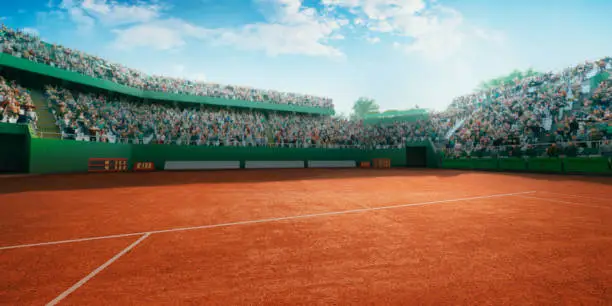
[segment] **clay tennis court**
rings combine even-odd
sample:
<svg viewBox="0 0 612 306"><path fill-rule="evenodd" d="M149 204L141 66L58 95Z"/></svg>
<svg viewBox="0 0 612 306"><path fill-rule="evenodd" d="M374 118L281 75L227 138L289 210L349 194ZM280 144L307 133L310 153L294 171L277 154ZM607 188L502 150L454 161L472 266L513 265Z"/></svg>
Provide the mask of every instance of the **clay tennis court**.
<svg viewBox="0 0 612 306"><path fill-rule="evenodd" d="M542 305L612 305L612 178L426 170L306 170L292 170L134 173L126 174L83 174L0 178L0 305L196 305L311 304Z"/></svg>

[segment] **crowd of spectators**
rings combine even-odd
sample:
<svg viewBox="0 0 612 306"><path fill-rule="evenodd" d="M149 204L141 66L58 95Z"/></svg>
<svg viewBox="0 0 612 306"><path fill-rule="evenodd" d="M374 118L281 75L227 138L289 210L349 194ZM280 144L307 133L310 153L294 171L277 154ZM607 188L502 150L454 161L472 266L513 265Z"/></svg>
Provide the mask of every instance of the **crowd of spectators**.
<svg viewBox="0 0 612 306"><path fill-rule="evenodd" d="M611 80L604 80L590 92L581 90L579 85L588 80L586 73L605 72L611 68L611 60L605 58L603 66L598 63L584 64L558 74L549 73L519 80L513 84L457 98L446 111L432 114L424 121L368 124L358 121L326 116L280 113L263 113L259 111L208 107L180 107L176 105L132 102L109 96L79 93L74 95L69 90L49 87L46 93L58 119L58 123L65 134L97 141L122 141L169 144L228 146L328 147L337 148L354 147L385 148L402 146L406 141L429 139L444 145L446 156L487 156L501 153L514 156L537 154L546 155L548 150L533 144L557 142L562 150L583 152L586 142L600 142L610 139L612 135Z"/></svg>
<svg viewBox="0 0 612 306"><path fill-rule="evenodd" d="M28 91L17 84L13 81L9 82L0 75L0 122L5 123L30 124L36 126L38 118L35 111L35 107L32 102L31 97Z"/></svg>
<svg viewBox="0 0 612 306"><path fill-rule="evenodd" d="M48 86L45 92L49 108L53 113L64 138L91 141L222 146L257 146L345 148L354 147L397 147L403 145L405 137L413 128L414 124L398 123L382 125L365 125L361 122L326 116L298 114L264 113L256 111L224 108L198 107L181 107L168 104L154 103L137 103L119 98L98 94L75 93L63 88ZM422 136L427 135L423 129Z"/></svg>
<svg viewBox="0 0 612 306"><path fill-rule="evenodd" d="M531 155L550 155L547 147L536 146L535 143L559 143L553 151L561 151L571 156L575 152L588 152L586 142L603 142L612 138L612 118L611 114L612 80L604 80L591 90L586 91L581 88L589 79L586 74L605 73L612 69L612 62L608 58L597 62L583 64L556 74L550 73L519 80L512 84L457 98L445 112L431 113L427 119L411 122L368 124L358 121L326 116L281 113L222 108L180 106L176 105L134 102L111 96L79 93L75 94L65 89L48 87L46 94L63 133L68 137L100 141L127 141L139 143L228 146L329 147L333 148L356 147L380 148L401 147L406 141L428 139L443 145L446 156L486 156L504 154L512 156Z"/></svg>
<svg viewBox="0 0 612 306"><path fill-rule="evenodd" d="M612 138L612 79L604 80L593 89L582 90L594 75L610 76L612 69L612 58L608 57L597 61L589 62L566 69L559 73L547 73L519 80L515 80L514 84L506 85L458 98L453 101L450 108L461 109L471 114L462 126L443 144L447 155L454 156L471 156L494 155L502 151L510 155L519 155L534 151L534 143L561 143L563 148L576 146L580 149L588 146L586 142L599 142ZM542 150L542 155L546 154L546 150Z"/></svg>
<svg viewBox="0 0 612 306"><path fill-rule="evenodd" d="M203 107L182 108L163 104L146 104L117 99L102 95L74 93L66 89L48 86L45 93L49 102L49 107L55 115L61 131L66 138L78 138L91 141L145 143L190 145L233 146L262 146L267 144L265 136L265 119L262 113L229 109L214 109Z"/></svg>
<svg viewBox="0 0 612 306"><path fill-rule="evenodd" d="M3 26L0 29L0 52L21 58L89 76L114 82L123 85L143 90L181 94L258 102L263 102L325 108L333 108L332 99L316 96L257 89L244 86L224 85L188 80L163 76L148 75L142 72L106 60L96 56L62 46L45 42L35 35Z"/></svg>
<svg viewBox="0 0 612 306"><path fill-rule="evenodd" d="M429 139L441 146L448 156L485 156L502 152L513 156L527 154L537 151L544 155L561 150L572 154L592 146L584 143L593 142L605 146L612 136L612 58L607 57L597 61L583 63L556 73L550 72L508 82L498 87L456 98L444 112L429 114L429 118L420 121L370 124L335 117L208 107L194 107L129 101L122 97L88 93L74 93L66 89L48 86L45 93L62 132L66 137L96 141L127 141L141 143L229 146L253 146L274 145L288 147L395 147L403 145L406 140ZM255 101L334 108L330 99L236 86L226 86L159 76L150 76L140 72L79 51L41 41L38 37L2 26L0 33L0 51L18 57L144 90ZM0 79L0 122L35 123L37 118L29 93L15 83ZM535 143L557 143L554 149L539 150Z"/></svg>

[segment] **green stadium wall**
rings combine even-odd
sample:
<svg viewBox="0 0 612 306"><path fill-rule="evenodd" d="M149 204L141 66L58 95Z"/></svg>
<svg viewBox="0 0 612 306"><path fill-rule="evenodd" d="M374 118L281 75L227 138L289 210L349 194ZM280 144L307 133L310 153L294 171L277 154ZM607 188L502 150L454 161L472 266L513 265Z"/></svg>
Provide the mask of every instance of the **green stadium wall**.
<svg viewBox="0 0 612 306"><path fill-rule="evenodd" d="M33 62L25 59L15 57L11 55L0 53L0 66L8 67L32 74L54 78L71 83L122 94L142 99L163 101L170 102L183 102L242 108L302 113L325 115L333 115L335 110L315 107L291 105L261 102L255 102L240 100L233 100L218 98L160 92L146 91L118 84L108 80L99 79L74 72L57 68L40 63Z"/></svg>
<svg viewBox="0 0 612 306"><path fill-rule="evenodd" d="M48 173L58 173L87 172L89 158L128 158L130 170L134 162L153 162L158 170L162 170L166 161L240 161L243 167L246 160L257 161L320 160L324 161L341 160L370 161L376 158L390 158L392 167L402 167L406 165L406 158L405 149L366 150L352 149L291 148L247 147L214 147L192 146L156 145L124 144L115 144L52 139L32 138L30 144L29 168L31 173L43 174Z"/></svg>
<svg viewBox="0 0 612 306"><path fill-rule="evenodd" d="M527 159L517 158L502 158L498 159L494 158L450 159L443 159L441 162L441 167L447 169L477 170L494 171L505 171L528 172L566 174L575 173L612 175L611 160L607 157L568 157L566 158L531 158Z"/></svg>
<svg viewBox="0 0 612 306"><path fill-rule="evenodd" d="M281 161L310 160L329 161L338 160L371 161L376 158L390 158L392 167L406 167L406 148L400 149L366 150L354 149L290 148L251 147L220 147L124 144L116 144L40 138L34 137L27 126L0 123L0 137L9 140L0 151L0 165L20 164L19 171L8 172L26 172L39 174L58 173L75 173L88 171L88 162L90 158L127 158L130 170L134 162L153 162L158 170L163 170L166 161L240 161L243 168L245 160L256 161ZM427 167L432 168L440 167L450 169L535 172L550 173L571 173L612 175L609 158L601 157L553 158L536 158L528 159L514 158L448 159L440 159L431 146L424 142L411 144L407 146L425 146L427 150Z"/></svg>
<svg viewBox="0 0 612 306"><path fill-rule="evenodd" d="M63 173L84 172L88 172L88 162L90 158L128 158L131 162L131 155L132 145L128 144L115 144L91 142L85 142L69 140L48 139L40 138L32 138L30 141L30 156L29 160L30 164L30 173L42 174L53 173Z"/></svg>

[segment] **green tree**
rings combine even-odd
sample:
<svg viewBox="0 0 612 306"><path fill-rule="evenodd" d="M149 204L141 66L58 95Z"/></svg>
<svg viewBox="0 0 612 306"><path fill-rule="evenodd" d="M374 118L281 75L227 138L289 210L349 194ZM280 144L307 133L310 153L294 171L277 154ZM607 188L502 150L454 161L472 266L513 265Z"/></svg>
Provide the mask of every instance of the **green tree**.
<svg viewBox="0 0 612 306"><path fill-rule="evenodd" d="M333 117L339 119L349 119L349 116L344 112L339 112L332 116Z"/></svg>
<svg viewBox="0 0 612 306"><path fill-rule="evenodd" d="M352 112L351 117L353 119L363 119L366 114L379 113L379 106L374 99L364 97L360 97L354 104L352 108Z"/></svg>
<svg viewBox="0 0 612 306"><path fill-rule="evenodd" d="M484 81L480 83L477 89L479 91L487 90L505 85L513 84L515 80L520 80L528 77L535 76L542 74L542 73L534 70L534 69L530 68L525 71L521 71L516 69L507 75L501 76L490 80Z"/></svg>

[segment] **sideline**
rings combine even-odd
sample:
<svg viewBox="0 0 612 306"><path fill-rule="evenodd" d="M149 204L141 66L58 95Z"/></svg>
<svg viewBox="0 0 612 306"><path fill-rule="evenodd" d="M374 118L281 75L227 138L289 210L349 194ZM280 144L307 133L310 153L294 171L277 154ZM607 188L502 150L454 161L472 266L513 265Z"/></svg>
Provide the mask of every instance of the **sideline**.
<svg viewBox="0 0 612 306"><path fill-rule="evenodd" d="M110 259L80 280L71 287L62 293L50 302L45 305L52 306L56 305L69 295L75 291L96 275L105 269L118 259L124 255L148 237L151 235L147 233L118 253Z"/></svg>

